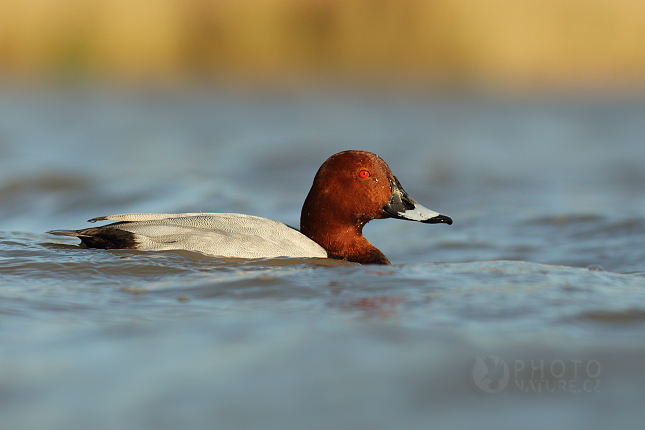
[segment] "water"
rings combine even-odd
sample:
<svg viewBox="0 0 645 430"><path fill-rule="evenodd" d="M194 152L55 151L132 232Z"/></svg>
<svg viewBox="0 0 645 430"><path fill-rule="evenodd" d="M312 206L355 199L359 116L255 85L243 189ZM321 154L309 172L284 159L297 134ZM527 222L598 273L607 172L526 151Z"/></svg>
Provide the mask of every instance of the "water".
<svg viewBox="0 0 645 430"><path fill-rule="evenodd" d="M235 427L240 428L565 428L640 427L645 386L645 198L645 103L601 100L515 101L328 93L302 96L278 94L238 95L213 91L166 94L97 90L71 93L2 90L0 98L0 425L4 429ZM408 192L420 203L454 218L453 226L387 220L370 222L364 234L394 262L392 267L373 267L326 260L226 260L193 253L83 250L71 239L44 235L44 230L85 227L87 218L118 213L222 211L261 215L297 226L300 208L317 168L330 154L349 148L369 150L383 156Z"/></svg>

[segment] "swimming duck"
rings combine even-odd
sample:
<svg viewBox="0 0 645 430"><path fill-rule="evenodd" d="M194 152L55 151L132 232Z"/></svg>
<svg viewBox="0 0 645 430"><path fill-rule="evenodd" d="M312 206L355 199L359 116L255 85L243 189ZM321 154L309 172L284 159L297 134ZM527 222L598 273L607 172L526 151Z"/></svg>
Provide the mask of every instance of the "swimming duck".
<svg viewBox="0 0 645 430"><path fill-rule="evenodd" d="M300 221L300 231L276 221L251 215L224 213L140 214L126 214L97 217L88 221L117 221L103 226L76 230L54 230L47 233L80 238L82 247L108 249L165 250L183 249L221 257L246 258L301 257L342 259L363 264L391 264L386 256L363 236L362 229L371 219L395 218L428 223L441 223L452 224L452 219L422 206L407 194L386 163L376 155L366 151L350 150L334 154L324 162L316 174L311 188L303 204Z"/></svg>

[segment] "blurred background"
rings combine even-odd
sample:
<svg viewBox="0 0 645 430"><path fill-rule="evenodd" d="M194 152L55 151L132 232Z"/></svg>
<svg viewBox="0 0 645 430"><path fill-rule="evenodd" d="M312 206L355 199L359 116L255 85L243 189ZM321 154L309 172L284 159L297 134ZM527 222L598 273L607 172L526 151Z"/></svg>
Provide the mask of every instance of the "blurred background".
<svg viewBox="0 0 645 430"><path fill-rule="evenodd" d="M465 0L443 1L417 0L125 0L1 0L0 5L0 74L11 82L74 82L96 80L105 82L151 84L202 81L236 85L314 83L327 80L376 85L426 87L528 93L569 91L630 94L643 91L645 84L645 4L638 0L529 0L518 2L507 0Z"/></svg>

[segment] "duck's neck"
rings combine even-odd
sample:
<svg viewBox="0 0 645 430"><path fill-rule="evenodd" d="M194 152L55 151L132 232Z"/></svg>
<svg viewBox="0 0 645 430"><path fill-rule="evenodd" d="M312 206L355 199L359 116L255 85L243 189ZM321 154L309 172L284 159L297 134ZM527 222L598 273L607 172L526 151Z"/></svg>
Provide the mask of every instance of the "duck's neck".
<svg viewBox="0 0 645 430"><path fill-rule="evenodd" d="M358 226L341 226L329 220L318 222L310 216L305 219L301 219L301 232L327 250L331 258L336 258L363 264L378 264L389 265L390 263L383 253L371 244L362 234L362 225Z"/></svg>

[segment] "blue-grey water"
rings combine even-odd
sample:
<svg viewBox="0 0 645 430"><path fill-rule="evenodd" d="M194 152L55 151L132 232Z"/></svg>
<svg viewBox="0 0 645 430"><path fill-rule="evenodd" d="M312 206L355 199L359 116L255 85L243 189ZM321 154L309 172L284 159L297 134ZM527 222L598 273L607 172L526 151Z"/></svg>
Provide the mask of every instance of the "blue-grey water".
<svg viewBox="0 0 645 430"><path fill-rule="evenodd" d="M162 93L105 89L62 91L1 89L0 94L0 425L1 429L232 428L420 428L642 428L645 391L645 102L606 100L509 100L421 95L348 94L337 90L302 95L267 92L262 94L188 90ZM297 227L301 205L318 167L330 154L347 149L362 149L381 154L411 196L429 208L453 217L454 225L430 225L394 220L375 220L366 227L365 235L391 259L393 267L363 266L338 261L298 259L228 260L193 253L86 250L78 248L75 240L45 235L46 230L82 228L95 216L137 212L237 212L269 217Z"/></svg>

